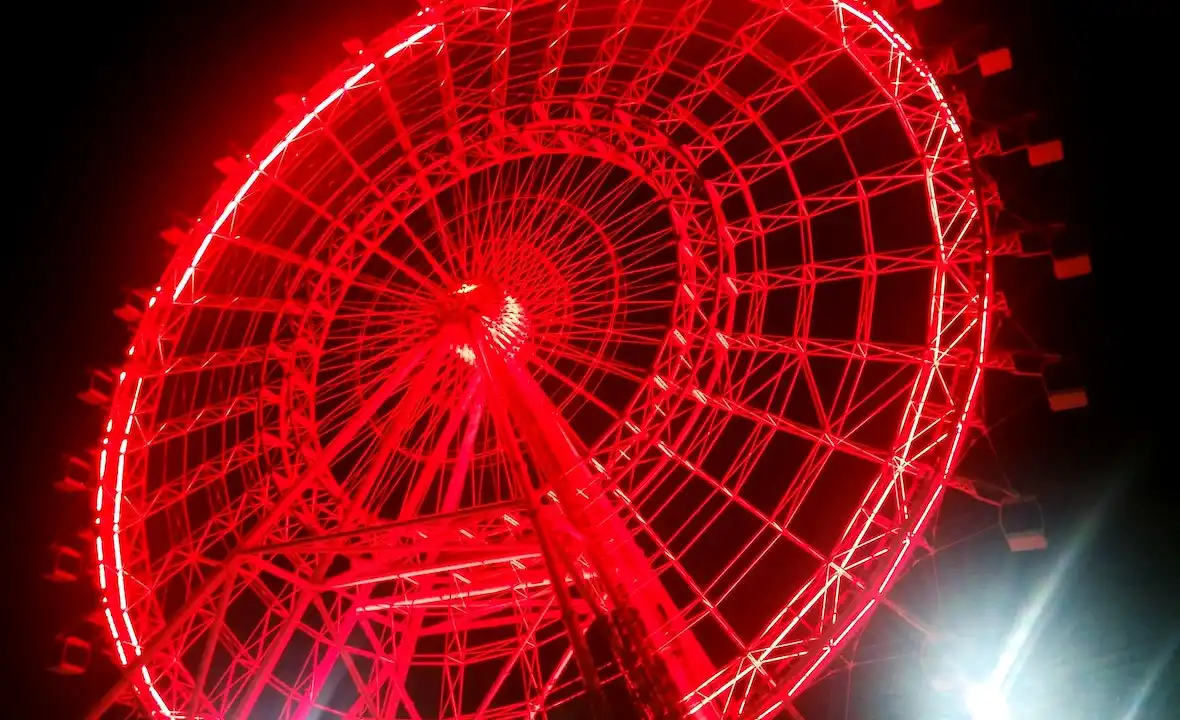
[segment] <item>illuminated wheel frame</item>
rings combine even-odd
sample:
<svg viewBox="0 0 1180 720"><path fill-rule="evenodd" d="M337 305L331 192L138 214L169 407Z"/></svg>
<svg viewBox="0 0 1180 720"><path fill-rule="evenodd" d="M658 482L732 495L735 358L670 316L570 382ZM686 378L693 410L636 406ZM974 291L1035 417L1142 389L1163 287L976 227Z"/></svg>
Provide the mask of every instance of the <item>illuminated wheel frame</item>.
<svg viewBox="0 0 1180 720"><path fill-rule="evenodd" d="M805 688L870 614L901 571L957 459L979 387L991 292L988 249L964 137L931 74L882 16L855 2L452 2L417 13L329 75L268 132L215 196L163 275L129 349L102 442L96 509L98 578L115 651L127 674L96 715L130 686L154 717L532 717L588 698L577 651L593 623L626 605L638 619L637 651L660 659L682 713L699 717L766 716ZM600 682L638 684L624 661L597 655Z"/></svg>

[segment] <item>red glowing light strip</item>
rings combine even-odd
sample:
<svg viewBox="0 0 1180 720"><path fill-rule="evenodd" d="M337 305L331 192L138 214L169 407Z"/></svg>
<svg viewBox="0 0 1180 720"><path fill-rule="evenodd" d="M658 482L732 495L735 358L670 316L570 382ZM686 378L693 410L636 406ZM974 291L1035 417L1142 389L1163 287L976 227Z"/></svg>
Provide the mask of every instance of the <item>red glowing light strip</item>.
<svg viewBox="0 0 1180 720"><path fill-rule="evenodd" d="M143 651L129 614L129 604L125 585L120 536L120 524L123 500L123 486L128 442L143 384L143 377L135 379L125 422L117 439L119 446L115 467L115 485L111 500L112 512L110 536L117 592L113 599L110 592L102 537L97 537L95 549L104 612L120 663L125 666L130 663L122 645L129 643L138 657ZM326 110L375 69L375 63L366 63L301 118L258 164L238 189L203 238L172 292L171 299L176 301L192 280L199 264L209 249L216 235L238 210L242 202L259 178L286 150L319 114ZM108 478L108 449L111 443L116 410L112 402L112 414L107 424L99 461L99 483L95 499L95 525L101 525L104 502L104 488ZM139 674L143 683L134 685L137 693L148 692L163 717L172 718L180 717L169 708L157 689L146 665L141 665ZM422 27L386 51L384 57L389 59L421 40L436 28L437 23ZM129 386L127 372L122 371L112 397L125 396ZM155 307L163 288L157 287L156 292L148 301L148 310ZM117 605L119 618L126 633L121 632L112 605ZM135 355L135 344L126 351L129 358Z"/></svg>
<svg viewBox="0 0 1180 720"><path fill-rule="evenodd" d="M895 469L889 483L881 492L876 506L851 547L857 547L875 516L879 512L895 483L899 482L904 467L913 460L910 454L927 396L945 353L941 347L944 319L942 314L946 293L946 273L940 270L934 273L932 294L937 300L931 304L931 322L935 324L933 358L920 399L915 406L914 400L921 378L915 383L908 406L913 409L909 435L894 463ZM963 432L981 378L989 308L985 291L979 319L980 327L977 360L968 395L956 426L939 482L898 551L885 577L876 590L878 596L886 590L912 549L912 537L921 532L944 489L945 479L957 456ZM911 56L912 46L876 11L866 12L843 0L835 0L837 12L847 12L865 22L893 47L927 85L942 111L942 118L960 144L964 141L961 129L950 110L941 89L931 74ZM685 701L699 698L689 712L694 714L759 667L782 642L801 619L828 590L839 574L837 573L819 588L776 639L756 657L746 657L752 665L707 695L704 690L722 671L702 683ZM873 596L823 649L799 677L786 696L793 697L825 662L831 653L865 617L879 599ZM931 173L927 170L926 183L931 215L944 261L948 254ZM945 137L945 130L931 159L936 161ZM978 210L973 208L967 227L974 222ZM850 560L851 550L844 555L844 565ZM985 285L990 288L990 272L985 278ZM961 233L954 241L955 246L963 238ZM781 618L781 612L771 626ZM782 705L774 703L772 710Z"/></svg>
<svg viewBox="0 0 1180 720"><path fill-rule="evenodd" d="M912 538L922 530L945 487L945 479L957 456L964 428L977 391L982 372L982 364L987 343L988 299L991 281L990 272L987 271L979 321L980 329L977 350L977 362L971 382L939 482L927 503L908 533L887 573L877 589L877 596L886 590L912 549ZM963 142L961 130L950 111L941 90L932 76L907 53L911 48L876 11L869 17L846 2L839 1L836 5L870 24L908 60L920 77L924 78L944 113L947 123L959 142ZM866 604L838 634L834 642L825 647L818 657L803 673L786 695L793 698L803 685L823 664L833 647L837 646L867 614L867 610L876 603L878 597L873 597ZM934 362L927 380L927 391L937 369L942 331L942 307L946 292L944 271L938 281L938 311L931 310L938 323L935 334ZM945 242L933 194L932 178L927 172L928 195L932 204L931 213L945 258ZM914 438L912 434L905 447L907 451ZM919 411L914 413L914 424L921 415ZM888 495L889 487L882 494L882 498ZM894 475L894 482L900 473L900 469Z"/></svg>
<svg viewBox="0 0 1180 720"><path fill-rule="evenodd" d="M374 64L370 63L348 78L342 86L331 93L299 122L270 152L240 187L211 230L204 238L174 289L173 300L177 299L192 280L197 266L207 251L215 234L233 215L258 178L287 148L310 123L314 117L338 100L346 90L354 87L374 69ZM119 602L128 637L137 654L141 652L128 616L126 596L122 587L123 573L119 544L118 521L122 500L122 485L127 439L134 416L134 408L138 400L142 379L137 379L136 390L132 401L118 455L116 489L112 501L115 515L112 536L115 559L115 572L120 587ZM873 19L843 1L836 5L870 24L913 65L913 60L903 51L911 47L874 11ZM978 368L971 384L971 391L956 429L946 466L948 472L955 457L971 402L978 385L979 373ZM927 78L932 93L946 112L946 123L959 136L958 125L950 114L939 88L921 67L915 64L914 68L921 77ZM389 58L429 34L436 26L430 25L422 28L386 52L385 57ZM154 688L146 667L141 673L150 692L166 717L173 717ZM103 438L103 448L100 460L100 478L105 482L107 475L107 453L112 423L107 424L108 437ZM909 543L905 543L881 588L882 591L909 552ZM123 657L120 635L108 605L106 610L112 635L116 642L116 648ZM984 297L981 318L980 357L984 349L987 318L987 298ZM940 485L919 517L918 529L923 524L941 493ZM99 557L100 585L106 587L106 573L101 543L96 543L96 553ZM874 599L843 630L837 638L843 639L857 622L866 614ZM830 651L830 646L807 671L791 693L815 670ZM96 496L96 513L102 514L104 485L100 483ZM942 277L938 293L940 305L945 292L945 277ZM813 604L826 590L826 585L807 605ZM123 392L125 373L116 392ZM153 296L149 301L149 307L156 305L157 297ZM132 356L135 349L133 345L128 351L128 356ZM933 216L938 223L938 212L933 212ZM108 602L108 596L104 593L104 603ZM96 523L101 521L101 517L96 517Z"/></svg>
<svg viewBox="0 0 1180 720"><path fill-rule="evenodd" d="M877 589L878 596L886 590L912 549L912 538L922 530L945 487L944 483L957 455L965 425L975 398L982 372L982 364L987 343L988 299L991 281L990 272L987 271L979 321L980 329L977 350L977 362L966 399L958 421L939 484L908 533L887 573ZM909 61L920 76L924 78L946 115L947 123L959 142L963 141L960 128L950 112L941 90L931 75L905 53L912 48L874 11L873 20L844 1L836 5L869 23ZM874 596L803 673L787 695L792 698L807 680L824 662L833 647L838 645L865 616L878 599ZM938 310L932 312L939 324L935 336L935 363L927 380L927 391L937 366L941 339L942 305L945 298L945 273L939 273ZM932 205L932 214L945 256L945 247L938 213L933 200L932 178L928 174L927 183ZM914 437L912 432L906 446L907 450ZM915 412L915 424L922 413ZM889 493L888 487L882 497Z"/></svg>
<svg viewBox="0 0 1180 720"><path fill-rule="evenodd" d="M516 592L550 586L551 580L542 580L480 588L473 590L438 594L426 597L388 601L366 605L355 609L359 613L365 613L409 607L451 602L457 600L463 600L479 598L506 592Z"/></svg>
<svg viewBox="0 0 1180 720"><path fill-rule="evenodd" d="M523 560L533 560L541 558L541 554L537 552L530 552L481 560L453 563L444 565L428 567L404 572L367 578L362 581L355 581L336 586L341 587L363 584L373 584L396 580L408 580L426 575L452 573L466 569L488 567L497 564L507 564L518 563ZM512 516L505 514L503 518L508 519ZM518 523L513 518L510 523Z"/></svg>

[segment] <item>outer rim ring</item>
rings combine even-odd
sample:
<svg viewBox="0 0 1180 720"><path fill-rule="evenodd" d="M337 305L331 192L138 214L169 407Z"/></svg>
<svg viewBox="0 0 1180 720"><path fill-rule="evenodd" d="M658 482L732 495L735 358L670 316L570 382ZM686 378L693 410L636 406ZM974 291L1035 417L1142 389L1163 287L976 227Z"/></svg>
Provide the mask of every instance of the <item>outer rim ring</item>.
<svg viewBox="0 0 1180 720"><path fill-rule="evenodd" d="M185 289L214 235L229 221L259 176L321 111L333 104L375 67L371 62L358 67L349 61L318 84L309 96L323 98L307 112L293 110L269 131L255 147L267 152L255 167L243 168L237 176L231 176L215 195L205 216L217 218L206 235L194 234L173 260L163 277L173 279L173 287L159 286L149 301L149 308L128 352L128 370L135 371L134 349L143 344L155 320ZM142 378L122 371L102 441L95 521L98 531L96 549L103 604L117 652L125 664L138 664L125 656L124 643L129 643L138 654L141 649L122 589L122 574L116 570L113 583L107 576L108 562L121 567L118 525L127 437L134 419ZM978 342L968 391L938 474L915 507L921 507L888 564L888 569L872 594L829 633L829 639L818 656L791 671L788 697L798 693L867 615L881 594L887 591L912 551L912 538L922 531L945 487L945 477L956 461L978 389L987 337L991 283L990 268L985 268L980 302ZM929 70L909 54L910 46L878 13L867 10L861 3L840 1L833 4L837 14L850 13L898 50L910 69L926 79L933 99L945 114L944 121L962 144L962 133ZM423 10L416 17L384 34L377 44L386 46L385 57L389 59L430 33L437 26L423 20ZM155 687L149 669L141 665L135 675L136 691L151 697L157 712L169 717L171 712ZM931 301L941 303L941 296L936 294Z"/></svg>

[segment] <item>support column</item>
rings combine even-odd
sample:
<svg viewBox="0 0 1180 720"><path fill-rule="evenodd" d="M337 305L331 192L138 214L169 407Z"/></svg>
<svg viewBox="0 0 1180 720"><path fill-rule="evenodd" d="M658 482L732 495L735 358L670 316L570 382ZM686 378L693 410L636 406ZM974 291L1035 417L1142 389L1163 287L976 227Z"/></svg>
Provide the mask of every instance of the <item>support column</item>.
<svg viewBox="0 0 1180 720"><path fill-rule="evenodd" d="M604 477L591 470L575 436L553 403L519 361L496 351L496 344L474 327L476 360L489 380L489 391L497 394L523 439L538 473L534 489L539 500L551 490L558 500L552 510L558 510L580 538L558 532L566 543L579 546L566 552L573 557L584 556L600 582L604 601L608 604L617 657L631 687L655 717L684 717L683 699L715 671L630 532L602 481ZM707 720L716 716L710 708L704 708L693 717Z"/></svg>

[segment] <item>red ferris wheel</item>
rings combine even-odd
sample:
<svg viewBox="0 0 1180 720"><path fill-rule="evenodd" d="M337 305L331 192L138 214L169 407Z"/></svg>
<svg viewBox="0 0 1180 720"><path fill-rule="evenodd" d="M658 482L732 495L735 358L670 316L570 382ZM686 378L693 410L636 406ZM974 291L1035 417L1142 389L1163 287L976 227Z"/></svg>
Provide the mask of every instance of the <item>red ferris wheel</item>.
<svg viewBox="0 0 1180 720"><path fill-rule="evenodd" d="M857 1L455 0L422 10L367 45L287 108L284 117L227 174L148 299L118 379L100 450L94 546L104 615L124 678L93 714L132 694L150 718L557 718L602 706L622 688L652 717L768 717L789 707L878 608L943 494L973 420L989 326L990 244L966 139L933 74L883 16Z"/></svg>

